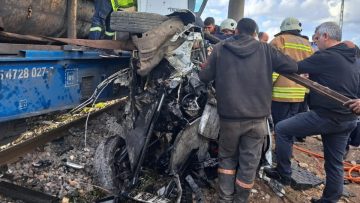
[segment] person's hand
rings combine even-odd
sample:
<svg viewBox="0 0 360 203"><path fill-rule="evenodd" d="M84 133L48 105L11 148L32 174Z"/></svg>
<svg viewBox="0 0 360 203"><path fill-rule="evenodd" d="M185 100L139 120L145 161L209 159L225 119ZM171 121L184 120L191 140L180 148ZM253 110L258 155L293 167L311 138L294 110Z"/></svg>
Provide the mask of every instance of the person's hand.
<svg viewBox="0 0 360 203"><path fill-rule="evenodd" d="M356 114L356 115L360 115L360 99L352 99L344 103L344 106L346 106L352 110L352 112Z"/></svg>

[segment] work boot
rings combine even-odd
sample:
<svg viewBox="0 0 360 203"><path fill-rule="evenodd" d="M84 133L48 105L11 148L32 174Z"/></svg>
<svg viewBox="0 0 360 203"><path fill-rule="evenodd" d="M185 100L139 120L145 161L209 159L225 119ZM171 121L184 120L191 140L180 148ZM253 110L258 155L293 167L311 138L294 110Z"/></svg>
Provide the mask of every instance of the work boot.
<svg viewBox="0 0 360 203"><path fill-rule="evenodd" d="M291 184L291 177L284 175L279 172L278 171L276 168L264 168L264 171L265 173L268 177L276 180L283 184L285 186L287 186Z"/></svg>
<svg viewBox="0 0 360 203"><path fill-rule="evenodd" d="M246 189L241 187L237 185L235 187L236 189L234 197L234 203L246 203L248 200L250 193L251 190L250 189Z"/></svg>
<svg viewBox="0 0 360 203"><path fill-rule="evenodd" d="M232 203L234 199L234 191L235 175L222 174L220 173L218 174L219 196L219 203Z"/></svg>

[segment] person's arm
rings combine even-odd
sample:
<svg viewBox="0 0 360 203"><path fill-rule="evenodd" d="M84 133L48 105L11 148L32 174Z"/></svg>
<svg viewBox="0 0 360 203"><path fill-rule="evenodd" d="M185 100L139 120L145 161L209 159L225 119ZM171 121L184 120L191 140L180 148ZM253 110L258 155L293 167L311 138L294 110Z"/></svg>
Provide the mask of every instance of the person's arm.
<svg viewBox="0 0 360 203"><path fill-rule="evenodd" d="M205 67L199 73L199 77L201 81L205 83L209 83L211 81L215 80L216 72L217 57L218 51L218 47L220 46L215 46L211 54L208 58L205 64Z"/></svg>
<svg viewBox="0 0 360 203"><path fill-rule="evenodd" d="M296 61L289 57L290 56L285 55L273 47L270 46L270 52L272 60L273 73L274 72L276 72L280 74L283 73L295 73L299 70L298 69Z"/></svg>
<svg viewBox="0 0 360 203"><path fill-rule="evenodd" d="M326 51L319 51L317 52L316 52L311 56L303 60L298 62L298 73L299 73L318 74L324 72L322 64L328 60L332 58L331 57Z"/></svg>

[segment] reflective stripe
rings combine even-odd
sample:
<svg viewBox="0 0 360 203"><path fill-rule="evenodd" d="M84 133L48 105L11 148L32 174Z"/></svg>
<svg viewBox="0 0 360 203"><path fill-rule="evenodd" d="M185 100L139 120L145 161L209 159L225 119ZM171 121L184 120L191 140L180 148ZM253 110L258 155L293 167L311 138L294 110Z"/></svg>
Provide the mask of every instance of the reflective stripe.
<svg viewBox="0 0 360 203"><path fill-rule="evenodd" d="M302 44L293 43L285 42L284 44L284 48L287 48L300 50L312 53L313 52L311 46L309 46Z"/></svg>
<svg viewBox="0 0 360 203"><path fill-rule="evenodd" d="M115 34L115 32L109 32L105 31L105 35L110 36L114 36Z"/></svg>
<svg viewBox="0 0 360 203"><path fill-rule="evenodd" d="M236 174L236 170L232 170L226 169L218 168L218 173L230 175L235 175Z"/></svg>
<svg viewBox="0 0 360 203"><path fill-rule="evenodd" d="M298 87L273 87L273 91L277 92L286 93L298 93L305 92L306 90L306 88Z"/></svg>
<svg viewBox="0 0 360 203"><path fill-rule="evenodd" d="M289 87L273 87L273 91L272 96L273 98L277 98L294 99L303 99L305 95L306 89L307 88Z"/></svg>
<svg viewBox="0 0 360 203"><path fill-rule="evenodd" d="M111 0L112 7L114 11L116 11L120 8L128 8L134 6L134 1L132 0Z"/></svg>
<svg viewBox="0 0 360 203"><path fill-rule="evenodd" d="M274 93L273 92L272 96L275 100L277 98L282 99L280 98L287 99L303 99L305 95L305 93L296 95L297 94L292 94L290 95L288 94Z"/></svg>
<svg viewBox="0 0 360 203"><path fill-rule="evenodd" d="M243 188L247 189L251 189L253 187L254 183L253 181L251 184L248 184L241 181L238 179L236 179L236 184Z"/></svg>
<svg viewBox="0 0 360 203"><path fill-rule="evenodd" d="M90 32L97 31L101 32L102 30L102 28L97 26L98 27L92 27L90 28Z"/></svg>
<svg viewBox="0 0 360 203"><path fill-rule="evenodd" d="M280 75L278 73L274 72L272 75L272 81L275 82L278 78Z"/></svg>

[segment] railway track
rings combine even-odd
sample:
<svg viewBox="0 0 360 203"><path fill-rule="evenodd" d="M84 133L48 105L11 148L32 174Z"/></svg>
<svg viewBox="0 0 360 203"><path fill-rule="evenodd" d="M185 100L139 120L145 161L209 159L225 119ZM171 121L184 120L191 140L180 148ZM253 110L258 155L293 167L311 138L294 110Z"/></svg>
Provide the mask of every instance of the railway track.
<svg viewBox="0 0 360 203"><path fill-rule="evenodd" d="M79 125L84 124L88 114L84 114L68 122L61 124L57 127L52 129L46 130L42 133L28 139L26 139L16 144L10 146L0 151L0 166L11 162L15 160L25 154L51 141L59 138L64 136L67 129ZM90 112L90 118L96 117L102 113L114 108L121 106L125 102L127 98L125 97L114 102L114 103L107 106L101 109Z"/></svg>

